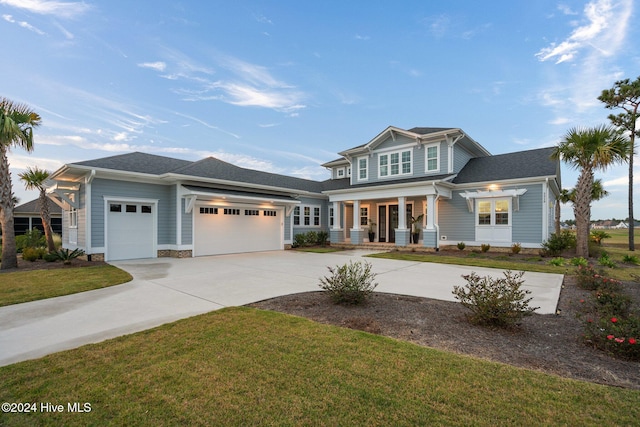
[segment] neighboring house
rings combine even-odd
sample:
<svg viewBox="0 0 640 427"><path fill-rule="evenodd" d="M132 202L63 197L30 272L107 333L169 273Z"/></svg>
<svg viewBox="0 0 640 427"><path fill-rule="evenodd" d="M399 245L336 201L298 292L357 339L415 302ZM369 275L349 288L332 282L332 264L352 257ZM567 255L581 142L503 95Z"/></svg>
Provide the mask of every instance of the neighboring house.
<svg viewBox="0 0 640 427"><path fill-rule="evenodd" d="M14 229L16 235L21 235L34 228L38 229L44 233L44 229L40 214L40 208L38 204L38 198L29 202L19 205L14 208ZM54 233L62 234L62 208L49 199L48 202L51 221L51 226Z"/></svg>
<svg viewBox="0 0 640 427"><path fill-rule="evenodd" d="M343 157L322 165L331 170L331 179L320 182L242 168L211 157L195 162L136 152L66 165L51 175L55 183L49 190L50 197L63 207L63 246L71 248L79 247L95 257L111 260L172 256L195 256L282 249L291 244L295 235L309 231L328 231L332 242L366 243L368 224L375 223L375 242L394 243L398 246L409 246L411 218L424 214L417 226L420 246L436 248L464 241L468 245L510 246L516 241L524 247L539 247L553 231L554 207L560 186L559 162L550 160L551 148L547 148L494 156L458 128L415 128L408 130L389 127L368 143L339 153Z"/></svg>

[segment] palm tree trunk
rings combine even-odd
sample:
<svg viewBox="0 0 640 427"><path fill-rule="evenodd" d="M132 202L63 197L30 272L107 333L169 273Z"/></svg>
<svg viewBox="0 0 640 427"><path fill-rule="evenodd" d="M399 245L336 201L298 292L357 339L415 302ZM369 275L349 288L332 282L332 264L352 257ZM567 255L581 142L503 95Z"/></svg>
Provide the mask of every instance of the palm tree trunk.
<svg viewBox="0 0 640 427"><path fill-rule="evenodd" d="M574 214L576 222L577 233L576 254L578 257L589 258L589 249L588 245L589 241L591 198L592 187L594 178L592 169L585 167L580 174L576 187L574 205Z"/></svg>
<svg viewBox="0 0 640 427"><path fill-rule="evenodd" d="M50 214L49 210L48 199L46 195L46 191L44 188L40 191L39 202L40 206L41 218L44 230L48 251L50 253L55 251L55 245L53 239L53 231L52 233Z"/></svg>
<svg viewBox="0 0 640 427"><path fill-rule="evenodd" d="M6 153L6 147L0 144L0 224L2 232L2 254L0 270L4 270L17 268L17 257L13 214L13 206L14 208L11 180Z"/></svg>
<svg viewBox="0 0 640 427"><path fill-rule="evenodd" d="M556 235L560 235L561 230L560 226L561 208L560 204L560 200L556 200L555 205L555 233Z"/></svg>

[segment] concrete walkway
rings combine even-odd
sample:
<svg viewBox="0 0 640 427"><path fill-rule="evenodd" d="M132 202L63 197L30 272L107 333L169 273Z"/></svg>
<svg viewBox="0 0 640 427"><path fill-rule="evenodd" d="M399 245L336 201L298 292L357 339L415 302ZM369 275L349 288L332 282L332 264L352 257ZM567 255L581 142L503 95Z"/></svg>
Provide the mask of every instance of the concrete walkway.
<svg viewBox="0 0 640 427"><path fill-rule="evenodd" d="M319 291L318 278L328 274L327 267L347 263L371 252L358 250L325 254L280 251L179 259L163 258L116 262L112 264L131 273L135 280L125 284L87 292L0 308L0 366L40 357L55 352L151 328L169 322L229 306L238 306L282 295L310 291ZM379 284L375 291L427 297L444 300L455 301L452 291L454 285L465 285L461 275L475 271L480 275L502 276L502 270L416 262L366 258L371 262ZM532 305L541 307L537 312L543 314L555 313L563 279L562 275L527 272L524 277L526 288L532 291Z"/></svg>

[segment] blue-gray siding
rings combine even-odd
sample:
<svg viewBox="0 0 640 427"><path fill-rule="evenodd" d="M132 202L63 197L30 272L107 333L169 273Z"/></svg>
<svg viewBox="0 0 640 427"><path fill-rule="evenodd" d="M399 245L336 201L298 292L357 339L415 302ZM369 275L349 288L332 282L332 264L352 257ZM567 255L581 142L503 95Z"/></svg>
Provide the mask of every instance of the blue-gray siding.
<svg viewBox="0 0 640 427"><path fill-rule="evenodd" d="M175 238L176 234L175 219L176 206L175 201L175 186L163 185L101 179L97 178L92 182L92 237L92 247L103 247L105 243L104 238L105 206L104 196L108 196L138 199L158 199L158 232L157 241L159 245L176 243Z"/></svg>
<svg viewBox="0 0 640 427"><path fill-rule="evenodd" d="M544 215L542 201L542 194L543 184L526 186L527 192L519 198L519 211L513 212L512 233L512 238L513 242L526 243L541 243L542 239L542 223Z"/></svg>
<svg viewBox="0 0 640 427"><path fill-rule="evenodd" d="M181 244L185 245L189 245L193 244L193 212L185 213L186 200L182 197L181 202L182 207L180 212L181 218L182 241Z"/></svg>
<svg viewBox="0 0 640 427"><path fill-rule="evenodd" d="M466 164L469 160L474 156L470 153L460 145L456 144L453 149L454 165L454 173L458 173Z"/></svg>

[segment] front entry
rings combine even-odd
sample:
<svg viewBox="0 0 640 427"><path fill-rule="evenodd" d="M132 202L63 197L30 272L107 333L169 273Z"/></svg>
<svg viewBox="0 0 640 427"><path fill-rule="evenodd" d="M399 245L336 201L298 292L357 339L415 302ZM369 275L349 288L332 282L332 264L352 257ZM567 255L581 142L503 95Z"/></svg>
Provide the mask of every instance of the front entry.
<svg viewBox="0 0 640 427"><path fill-rule="evenodd" d="M383 205L379 206L378 211L379 235L379 242L385 242L394 243L396 242L395 231L398 227L399 221L399 213L398 204L393 205ZM413 204L406 204L406 214L407 218L406 221L407 227L411 222Z"/></svg>

